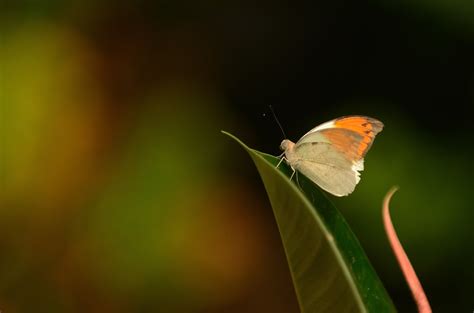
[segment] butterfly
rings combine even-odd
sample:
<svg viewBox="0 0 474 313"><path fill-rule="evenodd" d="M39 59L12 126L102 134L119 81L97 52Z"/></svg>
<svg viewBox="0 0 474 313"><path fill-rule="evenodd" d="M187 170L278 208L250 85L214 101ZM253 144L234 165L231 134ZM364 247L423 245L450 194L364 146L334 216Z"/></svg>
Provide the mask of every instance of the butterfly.
<svg viewBox="0 0 474 313"><path fill-rule="evenodd" d="M336 196L346 196L353 192L360 179L360 173L364 168L364 157L372 145L376 135L383 130L383 123L373 118L362 116L345 116L324 123L312 129L308 132L295 143L287 139L283 140L280 147L284 152L281 156L280 164L283 160L295 171L299 171L324 190Z"/></svg>

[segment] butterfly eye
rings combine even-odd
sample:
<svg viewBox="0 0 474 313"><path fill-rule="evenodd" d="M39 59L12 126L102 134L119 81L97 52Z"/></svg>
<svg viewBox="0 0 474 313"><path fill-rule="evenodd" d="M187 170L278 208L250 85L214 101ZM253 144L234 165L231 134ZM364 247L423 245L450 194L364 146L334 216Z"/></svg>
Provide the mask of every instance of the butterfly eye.
<svg viewBox="0 0 474 313"><path fill-rule="evenodd" d="M287 149L288 145L288 139L287 141L286 139L282 141L280 145L280 149L284 151Z"/></svg>

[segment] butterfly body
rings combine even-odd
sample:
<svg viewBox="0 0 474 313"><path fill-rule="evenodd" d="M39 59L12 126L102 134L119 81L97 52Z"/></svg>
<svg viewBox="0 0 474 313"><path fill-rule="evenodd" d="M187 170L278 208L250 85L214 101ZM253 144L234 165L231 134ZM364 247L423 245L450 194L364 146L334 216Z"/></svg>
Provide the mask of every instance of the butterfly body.
<svg viewBox="0 0 474 313"><path fill-rule="evenodd" d="M295 143L287 139L283 140L280 147L284 152L284 159L293 169L302 173L323 189L336 196L345 196L351 193L360 180L360 173L364 168L364 156L370 148L377 133L382 130L383 124L375 119L363 116L348 116L332 120L316 127L311 130Z"/></svg>

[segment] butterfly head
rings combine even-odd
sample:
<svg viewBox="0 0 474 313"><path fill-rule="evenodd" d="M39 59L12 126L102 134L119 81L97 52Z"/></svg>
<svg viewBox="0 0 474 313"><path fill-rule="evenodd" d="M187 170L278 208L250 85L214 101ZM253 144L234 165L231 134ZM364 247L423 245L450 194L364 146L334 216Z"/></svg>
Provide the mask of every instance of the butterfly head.
<svg viewBox="0 0 474 313"><path fill-rule="evenodd" d="M282 151L286 151L292 149L292 148L294 145L294 143L287 139L285 139L281 142L280 147L280 148Z"/></svg>

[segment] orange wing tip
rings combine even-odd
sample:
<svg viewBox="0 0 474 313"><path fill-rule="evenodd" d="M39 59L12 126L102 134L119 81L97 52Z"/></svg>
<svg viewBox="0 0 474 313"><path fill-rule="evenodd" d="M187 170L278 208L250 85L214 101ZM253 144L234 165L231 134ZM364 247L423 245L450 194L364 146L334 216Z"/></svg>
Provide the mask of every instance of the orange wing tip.
<svg viewBox="0 0 474 313"><path fill-rule="evenodd" d="M363 158L371 146L374 140L376 135L383 129L383 123L373 118L362 116L349 116L337 119L336 119L334 123L335 127L347 129L356 133L361 136L361 140L357 149L357 154L359 158Z"/></svg>
<svg viewBox="0 0 474 313"><path fill-rule="evenodd" d="M376 133L374 135L381 131L383 128L383 123L376 119L368 117L362 116L354 116L350 117L346 117L340 118L335 120L334 124L336 127L340 127L349 129L359 133L366 136L370 132Z"/></svg>

